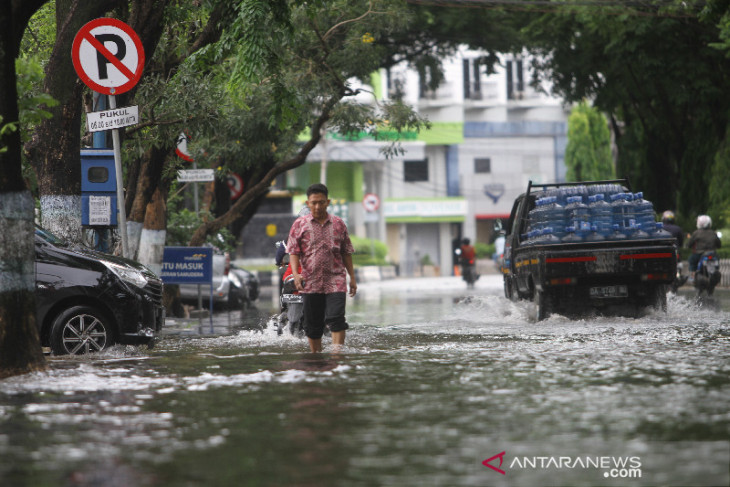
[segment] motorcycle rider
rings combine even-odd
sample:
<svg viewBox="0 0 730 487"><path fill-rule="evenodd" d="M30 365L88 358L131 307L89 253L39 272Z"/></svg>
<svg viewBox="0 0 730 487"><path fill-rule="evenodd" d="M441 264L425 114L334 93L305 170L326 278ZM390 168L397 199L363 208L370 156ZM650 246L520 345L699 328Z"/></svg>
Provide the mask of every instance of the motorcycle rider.
<svg viewBox="0 0 730 487"><path fill-rule="evenodd" d="M684 240L684 233L681 228L675 222L675 214L670 210L666 210L662 215L662 221L664 230L665 230L674 236L677 241L677 247L680 248L682 247Z"/></svg>
<svg viewBox="0 0 730 487"><path fill-rule="evenodd" d="M684 242L684 232L675 222L675 215L671 210L667 210L662 215L663 228L675 238L677 242L677 249L681 248ZM689 276L683 276L681 270L683 264L679 261L677 271L677 276L671 285L672 292L676 293L678 288L682 286L687 281Z"/></svg>
<svg viewBox="0 0 730 487"><path fill-rule="evenodd" d="M463 237L459 255L462 268L462 274L467 282L470 282L468 278L469 277L473 279L471 282L477 281L479 277L476 273L475 258L476 260L476 251L474 246L470 244L470 238L464 238ZM468 272L470 276L466 276Z"/></svg>
<svg viewBox="0 0 730 487"><path fill-rule="evenodd" d="M722 244L716 232L711 229L712 225L712 219L707 215L699 215L697 218L697 230L693 233L688 241L688 245L692 250L692 254L689 259L689 265L692 272L692 280L694 280L697 267L703 253L707 251L713 251L721 247Z"/></svg>

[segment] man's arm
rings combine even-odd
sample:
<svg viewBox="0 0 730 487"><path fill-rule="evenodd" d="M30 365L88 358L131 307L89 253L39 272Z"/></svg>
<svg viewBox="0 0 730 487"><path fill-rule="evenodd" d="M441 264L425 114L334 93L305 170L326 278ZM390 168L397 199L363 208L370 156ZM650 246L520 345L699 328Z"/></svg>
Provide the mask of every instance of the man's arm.
<svg viewBox="0 0 730 487"><path fill-rule="evenodd" d="M300 291L304 289L304 286L302 282L302 276L299 271L300 267L300 260L298 254L290 254L290 265L296 289Z"/></svg>
<svg viewBox="0 0 730 487"><path fill-rule="evenodd" d="M350 290L349 294L351 297L355 295L357 291L357 286L352 259L352 255L348 253L343 255L343 261L348 274L350 278L349 289Z"/></svg>

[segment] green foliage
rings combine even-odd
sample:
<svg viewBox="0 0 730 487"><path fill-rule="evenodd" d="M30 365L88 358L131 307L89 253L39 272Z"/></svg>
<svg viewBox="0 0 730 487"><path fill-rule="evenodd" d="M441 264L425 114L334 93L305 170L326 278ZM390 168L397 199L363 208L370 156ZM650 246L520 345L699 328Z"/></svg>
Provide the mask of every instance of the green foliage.
<svg viewBox="0 0 730 487"><path fill-rule="evenodd" d="M187 246L190 236L195 229L203 223L203 218L211 219L212 215L204 213L197 215L192 211L185 209L178 211L168 212L168 221L166 239L166 245L171 246ZM234 235L229 230L224 228L216 235L208 236L206 243L224 252L235 253L236 240Z"/></svg>
<svg viewBox="0 0 730 487"><path fill-rule="evenodd" d="M388 264L386 260L388 249L387 245L381 241L364 238L351 235L350 237L355 251L352 257L354 266L376 265L380 266Z"/></svg>
<svg viewBox="0 0 730 487"><path fill-rule="evenodd" d="M712 217L714 226L720 227L730 223L730 185L727 184L730 179L730 128L728 128L725 138L722 143L715 156L708 188L709 194L709 204L708 214Z"/></svg>
<svg viewBox="0 0 730 487"><path fill-rule="evenodd" d="M56 40L56 4L55 0L50 0L37 10L30 20L22 38L20 47L21 57L28 57L37 59L48 60L54 47Z"/></svg>
<svg viewBox="0 0 730 487"><path fill-rule="evenodd" d="M476 257L480 259L485 258L491 258L495 252L496 248L494 243L487 244L480 242L476 242L474 246L475 247Z"/></svg>
<svg viewBox="0 0 730 487"><path fill-rule="evenodd" d="M582 181L614 179L615 175L610 147L610 134L605 117L599 112L584 101L574 107L569 118L568 137L565 160L568 171L566 177L568 181Z"/></svg>
<svg viewBox="0 0 730 487"><path fill-rule="evenodd" d="M59 103L51 96L41 91L41 86L44 74L41 62L37 58L21 57L16 60L15 66L16 70L18 97L18 105L22 130L23 142L27 141L32 133L32 128L43 120L53 116L46 108L56 107Z"/></svg>
<svg viewBox="0 0 730 487"><path fill-rule="evenodd" d="M725 95L730 87L730 67L723 52L711 46L721 33L717 26L727 8L725 3L713 1L697 15L696 5L682 6L672 4L651 15L641 15L633 7L622 7L619 16L615 7L559 6L555 13L534 15L533 20L522 32L529 40L530 50L539 56L534 64L540 76L549 77L555 93L572 102L588 99L611 120L618 153L618 177L626 177L660 208L675 208L680 214L706 211L708 200L707 185L710 165L730 116L730 99Z"/></svg>

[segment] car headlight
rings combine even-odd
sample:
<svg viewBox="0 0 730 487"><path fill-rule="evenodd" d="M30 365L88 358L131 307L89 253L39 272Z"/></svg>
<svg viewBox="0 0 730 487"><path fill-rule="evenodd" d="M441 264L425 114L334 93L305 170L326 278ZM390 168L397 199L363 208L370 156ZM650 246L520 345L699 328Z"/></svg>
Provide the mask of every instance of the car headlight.
<svg viewBox="0 0 730 487"><path fill-rule="evenodd" d="M107 268L124 281L140 288L145 287L148 282L145 276L139 271L135 269L117 264L112 262L101 260L101 261Z"/></svg>

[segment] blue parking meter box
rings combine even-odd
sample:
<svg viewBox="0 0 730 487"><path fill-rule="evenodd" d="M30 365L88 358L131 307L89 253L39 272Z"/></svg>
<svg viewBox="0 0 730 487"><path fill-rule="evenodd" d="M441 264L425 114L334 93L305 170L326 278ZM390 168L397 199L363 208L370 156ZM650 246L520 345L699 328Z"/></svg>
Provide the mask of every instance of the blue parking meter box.
<svg viewBox="0 0 730 487"><path fill-rule="evenodd" d="M116 186L117 188L114 154L113 150L107 149L81 149L81 181L82 203L82 225L89 226L100 226L104 227L117 226L117 201Z"/></svg>

